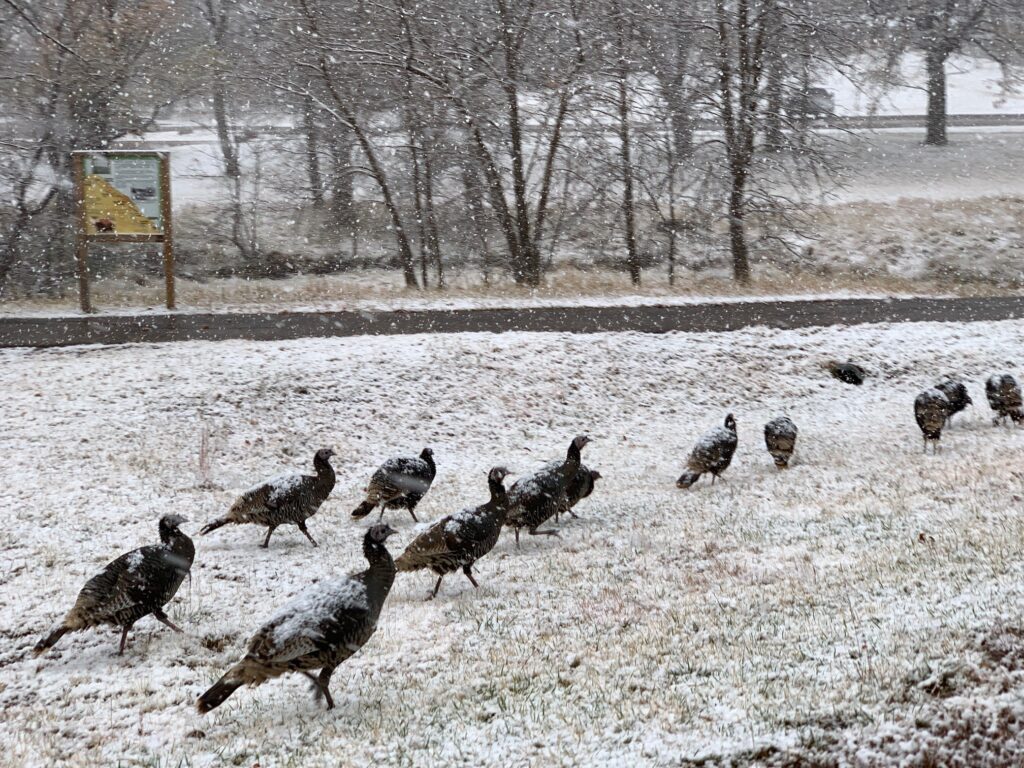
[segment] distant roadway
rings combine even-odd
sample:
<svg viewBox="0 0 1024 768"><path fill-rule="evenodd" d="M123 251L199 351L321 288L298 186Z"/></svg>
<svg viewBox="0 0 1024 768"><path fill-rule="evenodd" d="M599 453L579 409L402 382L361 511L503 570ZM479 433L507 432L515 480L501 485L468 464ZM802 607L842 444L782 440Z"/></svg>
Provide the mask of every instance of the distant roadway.
<svg viewBox="0 0 1024 768"><path fill-rule="evenodd" d="M103 315L38 318L0 317L0 348L223 340L282 340L311 337L479 332L549 332L588 333L632 331L649 333L730 331L753 326L765 326L779 329L892 322L976 322L1024 318L1024 296L1006 297L865 299L822 299L630 306L587 306L519 308L304 312L172 313L115 316Z"/></svg>
<svg viewBox="0 0 1024 768"><path fill-rule="evenodd" d="M830 129L855 131L918 128L924 129L926 122L925 115L859 115L855 116L837 116L811 121L810 126L812 130L826 130ZM180 124L160 123L153 131L161 133L179 133L177 138L117 139L112 147L124 149L154 149L214 143L217 139L209 137L198 137L191 135L194 131L208 129L212 127L195 124ZM1014 127L1024 126L1024 113L1001 113L991 114L979 113L975 114L952 114L947 116L947 126L951 128ZM256 125L251 128L259 136L286 136L295 134L299 131L295 127L276 125ZM696 130L716 130L717 124L710 120L698 120ZM654 128L655 124L639 124L634 127L641 132ZM532 126L527 126L527 132L533 130Z"/></svg>

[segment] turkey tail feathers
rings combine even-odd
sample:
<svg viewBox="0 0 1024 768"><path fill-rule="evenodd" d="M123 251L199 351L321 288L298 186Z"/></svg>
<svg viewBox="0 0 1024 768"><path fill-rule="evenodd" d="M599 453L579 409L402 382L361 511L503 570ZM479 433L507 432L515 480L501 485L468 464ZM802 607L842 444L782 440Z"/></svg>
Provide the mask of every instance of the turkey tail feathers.
<svg viewBox="0 0 1024 768"><path fill-rule="evenodd" d="M689 488L698 480L702 473L688 471L683 473L677 481L676 485L680 488Z"/></svg>
<svg viewBox="0 0 1024 768"><path fill-rule="evenodd" d="M205 535L232 522L232 520L228 517L223 517L212 522L204 526L200 531L200 535Z"/></svg>
<svg viewBox="0 0 1024 768"><path fill-rule="evenodd" d="M235 670L230 670L198 698L196 706L201 715L207 713L219 706L231 696L236 690L244 685L244 681L237 677L233 677Z"/></svg>
<svg viewBox="0 0 1024 768"><path fill-rule="evenodd" d="M366 516L373 510L376 505L373 501L366 500L359 505L352 513L352 517L357 518L361 518Z"/></svg>

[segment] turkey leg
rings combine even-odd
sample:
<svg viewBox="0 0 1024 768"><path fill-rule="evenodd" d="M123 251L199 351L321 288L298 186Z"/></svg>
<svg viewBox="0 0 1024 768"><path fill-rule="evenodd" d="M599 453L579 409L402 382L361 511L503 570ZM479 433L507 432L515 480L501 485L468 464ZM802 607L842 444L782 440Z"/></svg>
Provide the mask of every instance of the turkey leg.
<svg viewBox="0 0 1024 768"><path fill-rule="evenodd" d="M304 522L300 522L298 525L299 530L304 534L314 547L318 547L318 543L314 539L309 532Z"/></svg>
<svg viewBox="0 0 1024 768"><path fill-rule="evenodd" d="M183 633L183 630L172 622L170 620L166 614L161 610L157 610L153 612L153 617L174 631L179 633Z"/></svg>

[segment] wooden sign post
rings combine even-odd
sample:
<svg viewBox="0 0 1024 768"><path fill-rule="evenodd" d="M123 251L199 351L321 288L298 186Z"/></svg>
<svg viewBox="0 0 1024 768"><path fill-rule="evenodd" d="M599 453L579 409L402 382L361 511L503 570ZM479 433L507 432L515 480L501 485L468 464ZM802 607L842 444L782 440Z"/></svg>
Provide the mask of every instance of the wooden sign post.
<svg viewBox="0 0 1024 768"><path fill-rule="evenodd" d="M174 261L169 153L144 150L113 150L108 151L79 151L72 154L77 207L76 238L76 269L78 278L80 305L83 312L92 313L88 265L89 243L162 243L167 309L175 309Z"/></svg>

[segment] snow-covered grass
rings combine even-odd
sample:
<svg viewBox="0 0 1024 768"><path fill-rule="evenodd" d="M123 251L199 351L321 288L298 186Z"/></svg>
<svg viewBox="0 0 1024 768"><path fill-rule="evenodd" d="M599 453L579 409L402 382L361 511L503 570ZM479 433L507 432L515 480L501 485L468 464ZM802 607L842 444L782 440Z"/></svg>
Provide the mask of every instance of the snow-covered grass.
<svg viewBox="0 0 1024 768"><path fill-rule="evenodd" d="M969 201L1000 196L1024 197L1024 133L1010 129L986 130L963 128L950 131L948 145L944 147L925 146L920 130L872 134L846 135L830 149L840 167L838 177L841 187L833 191L839 202L858 201L888 202L915 199L922 201Z"/></svg>
<svg viewBox="0 0 1024 768"><path fill-rule="evenodd" d="M992 427L980 382L992 371L1021 372L1024 321L987 324L920 324L718 334L614 335L503 334L208 343L0 352L0 445L3 449L0 618L0 745L5 763L20 765L523 765L667 765L732 756L736 764L805 758L877 764L936 754L935 764L980 764L1020 738L1023 684L1012 664L1021 656L1024 518L1019 514L1024 431ZM284 602L315 581L363 567L359 544L366 524L349 517L374 466L389 456L434 447L439 476L418 510L427 520L485 500L487 468L500 463L520 473L563 454L574 433L593 435L583 460L605 476L556 539L527 537L518 553L507 535L475 569L481 590L452 575L429 603L430 575L400 574L374 639L334 675L334 712L316 706L306 680L292 676L240 691L209 717L196 714L194 699L239 656L249 635ZM295 528L280 529L266 552L257 527L227 527L197 541L196 565L168 613L187 633L178 636L149 618L137 624L124 657L116 657L116 631L75 633L38 660L28 650L71 604L83 581L120 552L155 540L157 517L171 511L190 517L189 533L225 510L237 493L259 479L308 465L321 445L337 449L338 485L310 526L317 550ZM924 456L911 405L915 394L951 372L963 376L976 402L945 436L941 454ZM680 492L674 485L690 445L731 410L738 418L740 449L721 482ZM760 434L765 421L786 412L801 429L794 465L775 471ZM837 383L820 366L829 357L853 358L874 374L860 389ZM411 540L412 521L393 511L393 552ZM206 442L212 490L202 484L200 442Z"/></svg>
<svg viewBox="0 0 1024 768"><path fill-rule="evenodd" d="M1024 218L1024 197L991 197L969 200L858 202L818 209L819 237L804 240L799 255L789 259L789 270L794 273L817 273L822 281L830 275L851 286L861 277L870 285L883 285L888 281L894 291L917 285L919 291L958 293L997 291L1024 286ZM788 253L775 256L776 267L785 270Z"/></svg>
<svg viewBox="0 0 1024 768"><path fill-rule="evenodd" d="M853 281L826 272L792 278L780 276L760 277L751 285L739 286L723 270L699 279L689 278L670 289L664 275L650 273L640 289L630 285L628 275L606 271L589 272L565 267L546 276L547 285L537 289L515 286L510 279L484 286L470 278L443 290L431 289L421 292L407 289L394 271L375 270L322 276L298 276L280 281L232 278L201 283L178 281L177 313L199 313L339 311L382 312L513 308L668 305L818 299L882 298L900 295L1004 295L1006 289L972 285L949 285L889 277L876 265L862 270ZM115 280L98 282L92 295L97 315L164 314L162 287L152 283L144 289ZM75 297L37 297L0 302L0 317L58 317L80 315Z"/></svg>

